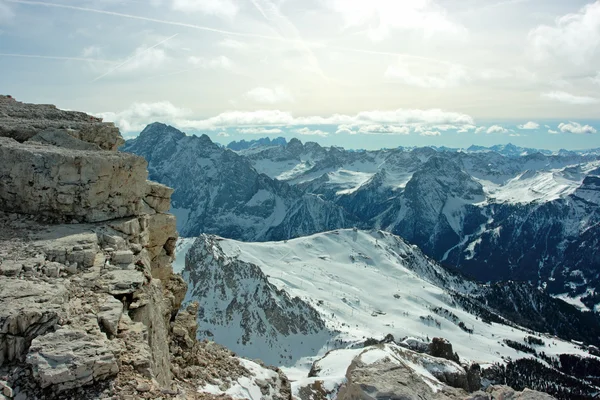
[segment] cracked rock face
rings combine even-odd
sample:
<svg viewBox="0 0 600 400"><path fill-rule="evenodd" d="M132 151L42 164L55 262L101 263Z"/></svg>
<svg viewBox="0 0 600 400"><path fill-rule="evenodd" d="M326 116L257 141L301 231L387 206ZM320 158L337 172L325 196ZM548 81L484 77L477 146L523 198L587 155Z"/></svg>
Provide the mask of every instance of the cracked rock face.
<svg viewBox="0 0 600 400"><path fill-rule="evenodd" d="M61 111L52 106L24 104L0 95L0 249L0 398L31 399L128 399L139 398L214 399L212 394L197 394L206 365L199 353L185 359L185 378L181 379L174 354L182 354L182 348L200 348L193 334L185 340L174 340L173 326L187 289L186 282L171 269L177 235L174 216L167 214L173 189L147 180L146 161L139 157L114 151L123 141L116 127L83 113ZM274 398L289 399L289 382L282 378L280 386L273 386ZM231 352L221 351L225 364L235 363ZM227 374L238 375L222 367L223 382L230 380ZM191 331L195 326L185 326Z"/></svg>

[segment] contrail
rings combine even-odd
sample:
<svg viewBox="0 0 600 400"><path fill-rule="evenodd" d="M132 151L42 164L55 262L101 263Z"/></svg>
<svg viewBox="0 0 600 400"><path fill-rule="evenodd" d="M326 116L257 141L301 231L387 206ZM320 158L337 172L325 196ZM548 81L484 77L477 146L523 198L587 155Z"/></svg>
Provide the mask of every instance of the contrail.
<svg viewBox="0 0 600 400"><path fill-rule="evenodd" d="M170 37L169 37L146 49L139 53L134 54L133 56L127 59L113 68L91 81L95 82L111 73L115 71L127 63L141 55L158 46L172 39L178 35L179 34L175 34Z"/></svg>
<svg viewBox="0 0 600 400"><path fill-rule="evenodd" d="M272 21L286 40L290 36L292 37L297 49L306 56L308 62L321 77L328 81L330 81L320 66L318 59L312 50L303 39L299 31L289 18L284 15L276 5L268 0L250 0L267 21Z"/></svg>
<svg viewBox="0 0 600 400"><path fill-rule="evenodd" d="M283 41L289 42L290 41L280 37L224 30L192 24L146 17L103 10L60 4L29 0L3 0L12 3L24 4L58 8L68 9L114 16L169 25L183 27L234 36L257 38L268 40Z"/></svg>
<svg viewBox="0 0 600 400"><path fill-rule="evenodd" d="M5 53L0 53L0 56L5 57L35 58L46 59L61 60L80 61L89 62L93 62L109 64L115 64L114 61L98 59L78 57L56 56L39 55L27 54Z"/></svg>

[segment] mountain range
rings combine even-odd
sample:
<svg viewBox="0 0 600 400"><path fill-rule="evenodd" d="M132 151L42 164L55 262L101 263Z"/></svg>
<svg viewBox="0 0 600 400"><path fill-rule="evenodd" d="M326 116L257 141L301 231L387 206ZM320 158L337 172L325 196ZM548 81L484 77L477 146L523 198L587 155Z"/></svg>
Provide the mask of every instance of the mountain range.
<svg viewBox="0 0 600 400"><path fill-rule="evenodd" d="M178 216L180 234L187 238L204 233L245 241L285 240L340 228L379 229L393 233L418 246L426 255L481 282L526 281L555 295L562 296L583 309L594 309L599 300L595 293L600 291L598 244L600 233L600 156L594 151L545 153L509 145L488 148L472 147L467 151L429 148L402 148L373 151L348 151L339 147L322 147L318 143L276 139L232 144L236 151L218 146L207 136L189 136L167 125L156 123L150 125L135 139L128 141L122 149L145 157L149 164L150 178L175 188L172 211Z"/></svg>

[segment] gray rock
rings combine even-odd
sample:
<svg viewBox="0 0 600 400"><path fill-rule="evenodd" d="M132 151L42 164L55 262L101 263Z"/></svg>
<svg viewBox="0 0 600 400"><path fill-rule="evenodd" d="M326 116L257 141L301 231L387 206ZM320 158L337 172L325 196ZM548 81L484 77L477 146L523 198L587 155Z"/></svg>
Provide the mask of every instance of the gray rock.
<svg viewBox="0 0 600 400"><path fill-rule="evenodd" d="M132 263L134 259L134 255L132 251L128 250L123 250L121 251L117 251L113 254L111 259L112 263L116 265L119 264L130 264Z"/></svg>
<svg viewBox="0 0 600 400"><path fill-rule="evenodd" d="M111 335L115 336L117 333L120 319L123 313L123 304L113 296L104 296L99 308L98 317L99 322Z"/></svg>
<svg viewBox="0 0 600 400"><path fill-rule="evenodd" d="M58 323L60 317L64 312L63 308L68 298L68 290L64 285L56 283L52 284L41 282L36 282L0 277L0 304L4 305L0 309L0 366L9 361L17 360L23 357L28 346L34 338L45 333Z"/></svg>
<svg viewBox="0 0 600 400"><path fill-rule="evenodd" d="M34 339L26 359L27 363L31 365L34 378L42 388L52 387L59 391L80 387L101 380L105 379L118 373L119 369L115 356L108 346L108 342L90 335L83 331L62 328L57 331Z"/></svg>
<svg viewBox="0 0 600 400"><path fill-rule="evenodd" d="M145 278L142 272L135 270L116 270L108 272L101 277L105 280L108 293L114 296L132 293L140 289L145 282Z"/></svg>
<svg viewBox="0 0 600 400"><path fill-rule="evenodd" d="M33 136L29 141L61 147L76 150L102 150L98 145L80 140L74 137L74 133L69 130L49 128Z"/></svg>
<svg viewBox="0 0 600 400"><path fill-rule="evenodd" d="M59 220L77 219L79 221L94 222L131 216L139 214L142 199L146 191L146 162L142 158L123 153L73 150L35 144L21 144L11 139L0 137L0 178L0 209L19 213L44 215Z"/></svg>
<svg viewBox="0 0 600 400"><path fill-rule="evenodd" d="M45 131L52 130L59 130L81 141L94 144L102 149L115 151L124 142L118 130L112 123L103 123L101 119L79 112L58 110L54 105L29 104L16 101L6 96L0 96L0 136L9 137L21 142L28 140Z"/></svg>
<svg viewBox="0 0 600 400"><path fill-rule="evenodd" d="M18 276L21 272L23 270L23 266L22 262L19 262L9 261L8 260L3 262L0 265L0 275L5 275L3 276L11 277Z"/></svg>

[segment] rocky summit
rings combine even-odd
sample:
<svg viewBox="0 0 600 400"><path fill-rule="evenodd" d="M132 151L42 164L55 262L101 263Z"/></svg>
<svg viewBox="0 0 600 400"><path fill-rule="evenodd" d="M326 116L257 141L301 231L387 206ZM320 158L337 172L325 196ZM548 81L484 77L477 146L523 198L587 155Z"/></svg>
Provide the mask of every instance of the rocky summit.
<svg viewBox="0 0 600 400"><path fill-rule="evenodd" d="M55 106L26 104L0 95L0 264L0 399L87 399L104 398L123 399L152 398L203 399L218 398L209 393L197 394L197 387L211 385L225 391L241 380L253 383L257 375L270 377L258 386L267 399L290 399L290 384L282 372L236 357L222 346L196 340L196 304L179 311L188 286L171 268L177 236L175 217L168 213L172 189L147 180L147 162L141 157L115 152L123 140L116 126L84 113L58 110Z"/></svg>

